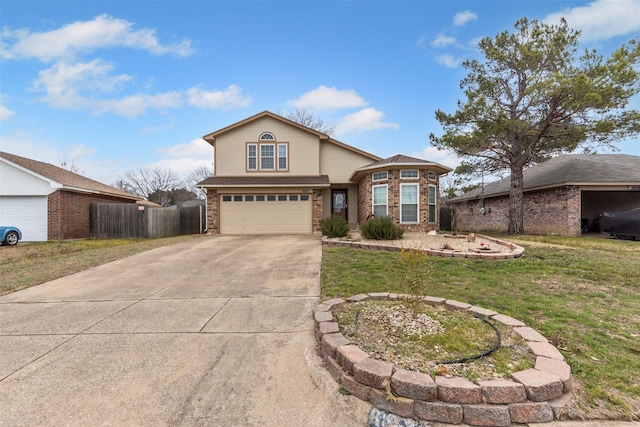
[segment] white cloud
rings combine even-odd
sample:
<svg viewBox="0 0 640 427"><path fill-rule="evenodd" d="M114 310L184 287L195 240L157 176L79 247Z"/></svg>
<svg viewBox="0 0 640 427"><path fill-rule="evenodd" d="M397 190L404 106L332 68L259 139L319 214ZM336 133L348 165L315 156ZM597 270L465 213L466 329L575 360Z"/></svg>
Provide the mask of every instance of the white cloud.
<svg viewBox="0 0 640 427"><path fill-rule="evenodd" d="M322 85L317 88L304 94L297 99L288 102L289 105L301 108L307 108L315 110L331 110L366 106L367 104L353 89L340 90L334 87L330 88Z"/></svg>
<svg viewBox="0 0 640 427"><path fill-rule="evenodd" d="M456 38L444 35L445 34L439 34L437 38L430 43L433 46L438 47L442 47L456 43Z"/></svg>
<svg viewBox="0 0 640 427"><path fill-rule="evenodd" d="M349 132L369 131L374 130L387 128L396 129L400 127L398 123L386 123L382 121L384 113L373 108L365 108L355 113L349 114L339 121L335 128L337 134L343 134Z"/></svg>
<svg viewBox="0 0 640 427"><path fill-rule="evenodd" d="M425 160L438 163L455 169L461 162L457 155L453 152L448 150L439 150L432 146L428 146L419 152L411 154L411 156Z"/></svg>
<svg viewBox="0 0 640 427"><path fill-rule="evenodd" d="M78 21L53 30L41 32L31 32L25 29L15 30L4 29L1 34L3 48L0 53L2 57L19 59L30 58L36 58L45 62L76 57L77 54L91 52L99 49L117 47L125 47L144 50L156 55L171 54L181 57L189 56L194 53L194 49L190 47L190 41L185 39L179 43L164 45L159 42L154 29L146 28L134 31L132 23L103 14L89 21Z"/></svg>
<svg viewBox="0 0 640 427"><path fill-rule="evenodd" d="M159 148L158 152L164 157L150 166L152 167L167 168L172 170L184 178L185 178L196 169L200 167L212 168L214 157L214 151L212 146L201 138L197 138L186 144L179 144L174 146L163 148Z"/></svg>
<svg viewBox="0 0 640 427"><path fill-rule="evenodd" d="M112 65L97 59L90 62L79 62L75 63L59 62L48 68L39 72L39 77L35 80L32 88L36 90L43 90L47 93L41 100L60 108L75 109L86 107L90 100L83 99L77 92L81 90L86 90L94 92L114 92L133 77L125 75L112 76L108 74L114 69Z"/></svg>
<svg viewBox="0 0 640 427"><path fill-rule="evenodd" d="M189 104L204 109L226 109L246 107L252 103L253 99L249 96L243 93L243 89L239 86L234 84L223 90L219 90L207 91L198 86L188 89L187 94Z"/></svg>
<svg viewBox="0 0 640 427"><path fill-rule="evenodd" d="M453 19L453 24L456 26L460 26L464 25L468 22L470 21L477 20L477 14L469 10L467 10L460 12L456 13Z"/></svg>
<svg viewBox="0 0 640 427"><path fill-rule="evenodd" d="M454 58L451 54L443 54L445 55L440 55L436 57L436 62L447 67L452 68L456 68L461 62L462 61L458 58Z"/></svg>
<svg viewBox="0 0 640 427"><path fill-rule="evenodd" d="M71 147L68 152L71 159L81 158L92 155L98 150L92 147L88 147L83 144L79 144Z"/></svg>
<svg viewBox="0 0 640 427"><path fill-rule="evenodd" d="M96 114L105 113L109 112L133 118L145 113L149 109L157 109L176 108L183 105L183 94L179 92L166 92L157 94L137 94L124 97L120 99L88 101L90 106Z"/></svg>
<svg viewBox="0 0 640 427"><path fill-rule="evenodd" d="M186 144L180 144L166 148L162 147L157 150L165 157L172 158L178 158L185 157L189 158L208 159L209 161L213 161L213 148L211 145L201 138L197 138Z"/></svg>
<svg viewBox="0 0 640 427"><path fill-rule="evenodd" d="M596 0L588 5L572 8L568 8L560 12L553 13L544 18L544 22L550 24L559 24L561 16L565 18L570 27L582 32L581 40L585 41L592 40L605 40L622 35L636 33L640 30L640 0Z"/></svg>
<svg viewBox="0 0 640 427"><path fill-rule="evenodd" d="M0 122L3 121L9 120L15 113L6 107L2 105L0 105Z"/></svg>
<svg viewBox="0 0 640 427"><path fill-rule="evenodd" d="M199 108L207 108L226 109L243 107L251 103L252 99L243 93L242 88L233 84L223 91L206 91L199 87L194 87L184 91L171 91L155 94L139 93L111 99L101 99L100 94L119 92L125 88L125 84L133 80L133 77L125 74L112 75L114 66L98 59L88 62L79 62L71 63L61 61L40 72L32 87L35 90L40 90L46 92L41 100L54 107L66 109L88 109L97 114L112 113L134 118L152 109L180 108L187 100L189 104Z"/></svg>

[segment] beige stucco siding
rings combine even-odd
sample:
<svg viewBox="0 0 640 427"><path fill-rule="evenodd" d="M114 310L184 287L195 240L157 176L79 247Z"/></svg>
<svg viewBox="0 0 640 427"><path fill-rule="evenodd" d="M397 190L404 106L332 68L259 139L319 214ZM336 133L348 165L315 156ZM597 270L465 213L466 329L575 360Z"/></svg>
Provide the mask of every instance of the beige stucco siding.
<svg viewBox="0 0 640 427"><path fill-rule="evenodd" d="M215 138L215 176L236 176L249 174L255 176L302 175L319 175L319 158L320 144L318 136L311 133L269 117L263 117L235 129L230 130ZM247 172L247 163L246 142L257 142L260 135L265 132L271 132L276 138L275 143L288 143L288 157L289 171L255 171Z"/></svg>
<svg viewBox="0 0 640 427"><path fill-rule="evenodd" d="M350 177L356 169L370 164L374 162L371 158L345 148L327 141L321 142L320 167L320 174L324 175L328 175L331 183L348 183Z"/></svg>

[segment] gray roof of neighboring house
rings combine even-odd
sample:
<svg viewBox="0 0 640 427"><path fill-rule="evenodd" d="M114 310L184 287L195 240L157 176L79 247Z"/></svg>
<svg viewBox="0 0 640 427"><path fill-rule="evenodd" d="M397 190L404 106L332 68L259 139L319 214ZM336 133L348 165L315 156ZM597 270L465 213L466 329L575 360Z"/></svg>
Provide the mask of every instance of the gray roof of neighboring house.
<svg viewBox="0 0 640 427"><path fill-rule="evenodd" d="M198 187L326 187L330 186L329 177L326 175L318 176L241 176L219 177L210 177L197 184Z"/></svg>
<svg viewBox="0 0 640 427"><path fill-rule="evenodd" d="M129 193L115 188L59 167L50 164L0 151L0 156L12 163L30 171L47 179L62 185L62 189L95 193L134 200L138 200L141 198Z"/></svg>
<svg viewBox="0 0 640 427"><path fill-rule="evenodd" d="M569 154L553 158L541 164L527 168L523 171L524 191L532 191L547 188L570 185L584 186L607 185L617 185L636 186L640 185L640 156L621 154L591 154L585 155ZM510 184L510 176L498 181L485 185L484 189L478 188L450 200L450 202L457 202L485 197L494 197L509 194Z"/></svg>

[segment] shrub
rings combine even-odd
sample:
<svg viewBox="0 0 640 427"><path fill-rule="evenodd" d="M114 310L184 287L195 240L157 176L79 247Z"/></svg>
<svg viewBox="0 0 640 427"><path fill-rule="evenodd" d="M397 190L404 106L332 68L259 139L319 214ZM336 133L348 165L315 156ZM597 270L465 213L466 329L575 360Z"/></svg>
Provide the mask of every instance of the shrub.
<svg viewBox="0 0 640 427"><path fill-rule="evenodd" d="M368 239L385 240L393 240L402 238L404 230L395 224L392 220L387 217L374 217L360 224L360 231L363 237Z"/></svg>
<svg viewBox="0 0 640 427"><path fill-rule="evenodd" d="M330 217L323 218L320 222L321 231L324 236L333 237L343 237L347 235L349 231L349 226L346 220L340 216L334 215Z"/></svg>

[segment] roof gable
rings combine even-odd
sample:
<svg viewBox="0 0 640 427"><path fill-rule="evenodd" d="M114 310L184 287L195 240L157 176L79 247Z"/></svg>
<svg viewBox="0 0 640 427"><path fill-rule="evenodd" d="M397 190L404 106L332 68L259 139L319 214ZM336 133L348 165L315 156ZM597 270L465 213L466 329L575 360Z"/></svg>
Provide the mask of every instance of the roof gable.
<svg viewBox="0 0 640 427"><path fill-rule="evenodd" d="M49 181L52 186L64 189L85 192L96 193L136 200L141 199L132 194L115 188L59 167L50 164L19 156L4 152L0 152L0 157L45 180Z"/></svg>
<svg viewBox="0 0 640 427"><path fill-rule="evenodd" d="M375 155L332 138L328 135L317 131L313 129L281 116L266 110L262 112L201 137L210 144L215 147L216 138L226 133L234 130L265 117L271 118L309 133L316 136L322 143L327 142L364 156L374 161L379 161L381 158Z"/></svg>
<svg viewBox="0 0 640 427"><path fill-rule="evenodd" d="M236 129L249 123L264 117L269 117L300 129L313 134L317 136L321 139L329 139L329 136L291 120L266 110L262 112L213 132L202 137L212 145L215 145L215 138L220 135L232 130Z"/></svg>

